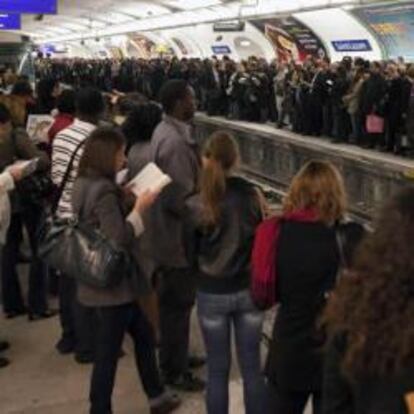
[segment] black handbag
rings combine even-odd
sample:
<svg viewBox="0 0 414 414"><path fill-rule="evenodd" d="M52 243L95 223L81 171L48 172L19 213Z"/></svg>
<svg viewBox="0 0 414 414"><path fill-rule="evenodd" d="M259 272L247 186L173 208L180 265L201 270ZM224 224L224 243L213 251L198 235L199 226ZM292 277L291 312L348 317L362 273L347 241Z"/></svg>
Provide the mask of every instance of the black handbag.
<svg viewBox="0 0 414 414"><path fill-rule="evenodd" d="M67 220L56 220L45 233L42 237L39 253L43 260L53 268L75 279L92 287L101 288L109 288L118 285L123 277L130 271L131 265L129 256L125 251L115 248L112 243L91 226L73 219Z"/></svg>
<svg viewBox="0 0 414 414"><path fill-rule="evenodd" d="M40 241L39 254L44 261L53 268L92 287L103 288L113 287L120 283L122 277L126 276L132 267L130 257L125 251L115 248L98 230L91 226L74 219L58 219L54 217L61 197L71 172L76 155L86 141L82 141L77 147L73 153L52 206L52 216L40 233L39 237Z"/></svg>

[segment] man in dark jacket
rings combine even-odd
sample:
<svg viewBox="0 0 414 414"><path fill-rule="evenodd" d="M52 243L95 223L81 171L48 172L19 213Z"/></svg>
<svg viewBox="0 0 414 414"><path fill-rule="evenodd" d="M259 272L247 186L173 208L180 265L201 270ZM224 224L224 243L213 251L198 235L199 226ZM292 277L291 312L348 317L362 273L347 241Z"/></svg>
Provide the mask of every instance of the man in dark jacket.
<svg viewBox="0 0 414 414"><path fill-rule="evenodd" d="M187 212L186 200L196 192L200 166L195 143L192 137L192 128L189 123L193 118L195 110L194 92L184 80L171 80L165 84L161 91L161 100L165 114L163 120L155 130L151 144L151 159L167 174L172 178L172 184L163 192L153 208L148 231L153 239L153 258L162 270L159 296L161 341L160 360L167 384L186 391L201 391L204 387L204 382L192 375L188 370L190 365L195 365L202 361L189 361L188 353L190 328L190 317L195 298L195 278L190 249L193 240L190 227L186 223Z"/></svg>
<svg viewBox="0 0 414 414"><path fill-rule="evenodd" d="M42 206L29 204L29 197L22 198L24 194L17 189L11 195L11 206L12 210L11 221L2 255L3 257L1 273L2 283L3 309L6 317L11 318L25 313L26 309L18 277L17 269L19 249L22 238L22 225L27 228L33 258L30 266L28 303L30 316L38 318L53 316L54 312L49 312L47 308L46 287L46 273L44 265L37 255L38 242L36 237L42 218ZM46 171L49 165L49 160L46 154L38 150L30 140L25 130L12 127L12 118L10 112L4 105L0 105L0 171L12 164L17 160L30 160L38 158L37 168L41 171Z"/></svg>

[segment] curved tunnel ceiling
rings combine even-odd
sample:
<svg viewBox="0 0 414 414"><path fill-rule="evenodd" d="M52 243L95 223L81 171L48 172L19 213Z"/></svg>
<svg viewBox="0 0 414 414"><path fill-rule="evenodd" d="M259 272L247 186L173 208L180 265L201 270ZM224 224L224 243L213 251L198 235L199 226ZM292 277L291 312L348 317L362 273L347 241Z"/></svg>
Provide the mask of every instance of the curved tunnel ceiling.
<svg viewBox="0 0 414 414"><path fill-rule="evenodd" d="M371 3L375 0L242 0L236 1L228 0L63 0L58 0L58 15L46 15L40 20L33 16L23 16L23 31L34 37L38 43L51 42L59 42L109 36L131 32L189 26L194 24L241 18L249 18L262 15L290 13L323 8Z"/></svg>

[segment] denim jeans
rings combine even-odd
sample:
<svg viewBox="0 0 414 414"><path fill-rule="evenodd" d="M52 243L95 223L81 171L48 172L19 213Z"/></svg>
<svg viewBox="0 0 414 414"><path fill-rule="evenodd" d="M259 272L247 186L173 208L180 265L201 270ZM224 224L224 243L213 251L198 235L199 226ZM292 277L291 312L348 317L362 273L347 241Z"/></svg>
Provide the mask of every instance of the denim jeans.
<svg viewBox="0 0 414 414"><path fill-rule="evenodd" d="M198 313L207 353L208 380L207 389L207 414L227 414L229 410L229 377L231 362L231 328L233 327L235 335L237 354L243 380L245 410L246 414L265 414L268 405L266 389L263 377L261 373L260 350L260 343L263 320L263 313L254 307L248 290L231 294L216 294L198 293Z"/></svg>

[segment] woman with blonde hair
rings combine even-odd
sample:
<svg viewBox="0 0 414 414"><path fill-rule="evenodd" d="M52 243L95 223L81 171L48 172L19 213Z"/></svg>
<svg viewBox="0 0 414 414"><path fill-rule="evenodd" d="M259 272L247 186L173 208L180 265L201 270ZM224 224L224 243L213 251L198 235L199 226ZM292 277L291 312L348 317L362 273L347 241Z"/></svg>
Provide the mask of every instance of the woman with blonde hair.
<svg viewBox="0 0 414 414"><path fill-rule="evenodd" d="M207 391L207 414L227 414L229 410L229 378L231 363L231 331L234 330L239 363L243 379L245 412L249 414L264 414L268 406L265 396L265 386L260 363L260 341L264 314L254 306L249 292L250 274L250 259L256 227L262 221L261 202L257 189L244 179L235 175L239 162L239 153L237 144L229 133L221 131L212 135L206 143L203 154L203 168L201 182L201 210L199 226L200 235L198 257L198 313L207 353L208 378Z"/></svg>
<svg viewBox="0 0 414 414"><path fill-rule="evenodd" d="M327 293L334 288L341 259L341 250L337 242L339 223L344 219L347 203L343 180L339 172L331 163L323 161L309 161L299 172L293 180L283 205L283 215L279 221L278 237L275 248L277 291L279 307L268 357L266 372L272 393L272 412L287 414L302 414L310 397L312 397L314 414L321 414L322 364L322 356L323 337L317 328L317 320L325 305Z"/></svg>

